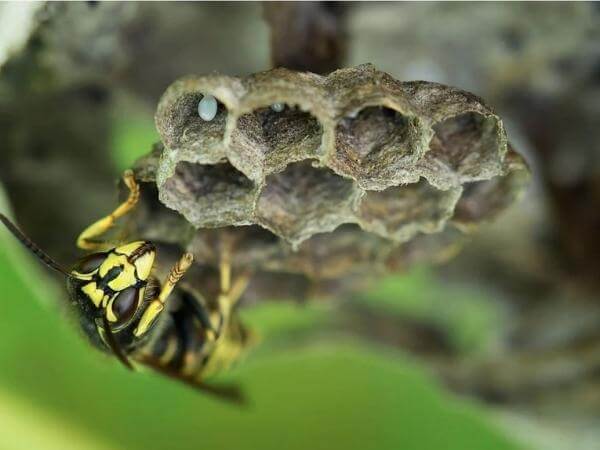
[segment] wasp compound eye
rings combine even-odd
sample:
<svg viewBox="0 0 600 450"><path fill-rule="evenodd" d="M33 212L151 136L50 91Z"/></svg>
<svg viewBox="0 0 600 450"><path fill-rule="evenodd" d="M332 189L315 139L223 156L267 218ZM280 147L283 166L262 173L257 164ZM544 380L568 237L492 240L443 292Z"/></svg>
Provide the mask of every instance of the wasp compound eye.
<svg viewBox="0 0 600 450"><path fill-rule="evenodd" d="M112 304L112 312L116 319L116 325L122 325L132 319L137 308L137 300L139 297L139 289L133 288L128 288L117 295Z"/></svg>
<svg viewBox="0 0 600 450"><path fill-rule="evenodd" d="M76 265L75 270L81 273L90 273L94 271L99 268L99 267L106 258L106 253L96 253L87 256L84 258Z"/></svg>

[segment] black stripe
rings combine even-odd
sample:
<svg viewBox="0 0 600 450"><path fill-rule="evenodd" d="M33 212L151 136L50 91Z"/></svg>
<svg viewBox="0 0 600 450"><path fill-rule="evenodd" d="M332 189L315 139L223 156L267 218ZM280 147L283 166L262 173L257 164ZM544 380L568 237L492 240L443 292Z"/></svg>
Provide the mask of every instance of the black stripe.
<svg viewBox="0 0 600 450"><path fill-rule="evenodd" d="M105 276L101 277L98 274L97 288L103 290L104 294L111 296L115 293L107 284L112 281L119 276L122 272L124 268L122 265L119 265L110 269Z"/></svg>
<svg viewBox="0 0 600 450"><path fill-rule="evenodd" d="M146 253L150 252L155 251L155 247L152 243L148 242L144 242L142 245L135 250L129 255L128 260L131 264L132 263L137 259Z"/></svg>

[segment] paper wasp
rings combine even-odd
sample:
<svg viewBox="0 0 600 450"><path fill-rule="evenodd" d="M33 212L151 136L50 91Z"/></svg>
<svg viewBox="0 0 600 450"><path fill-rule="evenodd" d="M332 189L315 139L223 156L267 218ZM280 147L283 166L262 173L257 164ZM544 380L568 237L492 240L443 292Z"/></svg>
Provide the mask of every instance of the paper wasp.
<svg viewBox="0 0 600 450"><path fill-rule="evenodd" d="M192 253L184 253L171 269L162 286L152 273L157 252L154 244L147 241L135 241L116 246L97 238L113 227L116 221L134 208L140 196L140 190L132 171L127 170L122 178L129 191L128 198L111 213L92 224L82 232L77 241L78 247L93 252L77 262L71 270L66 270L43 251L1 213L0 220L29 250L48 266L66 277L71 308L79 319L81 327L92 343L101 350L114 354L130 370L139 365L145 366L227 400L240 402L243 398L236 386L220 386L203 383L206 377L230 366L249 344L250 335L235 313L235 306L247 286L249 275L244 273L232 281L231 249L224 245L219 264L220 290L215 307L211 308L200 294L176 287L179 281L193 264Z"/></svg>

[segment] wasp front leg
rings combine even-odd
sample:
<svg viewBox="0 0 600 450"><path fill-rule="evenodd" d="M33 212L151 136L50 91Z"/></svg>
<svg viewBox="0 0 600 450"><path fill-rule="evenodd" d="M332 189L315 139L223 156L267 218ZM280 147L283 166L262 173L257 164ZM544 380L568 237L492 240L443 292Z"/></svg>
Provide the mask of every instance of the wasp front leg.
<svg viewBox="0 0 600 450"><path fill-rule="evenodd" d="M190 253L185 253L176 264L172 267L166 280L163 285L159 294L155 299L153 299L144 312L134 332L135 337L140 337L146 333L164 309L166 301L178 282L183 276L193 263L193 255Z"/></svg>
<svg viewBox="0 0 600 450"><path fill-rule="evenodd" d="M87 250L99 250L106 246L106 242L98 241L96 238L106 232L114 225L115 221L126 214L134 208L139 199L140 191L139 186L135 180L133 172L130 170L124 171L123 180L129 191L129 197L122 203L110 214L100 219L89 226L80 234L77 240L77 246L82 249Z"/></svg>

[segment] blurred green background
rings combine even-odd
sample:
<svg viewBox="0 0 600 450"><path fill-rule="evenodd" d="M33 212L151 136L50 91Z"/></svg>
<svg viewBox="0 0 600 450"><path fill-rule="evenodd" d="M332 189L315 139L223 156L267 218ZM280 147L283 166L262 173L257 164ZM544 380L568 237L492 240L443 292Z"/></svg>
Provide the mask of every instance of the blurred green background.
<svg viewBox="0 0 600 450"><path fill-rule="evenodd" d="M242 410L207 397L176 383L149 373L131 373L87 345L74 326L56 307L67 294L48 279L45 269L36 262L4 231L0 232L0 278L2 313L0 324L0 449L264 449L421 449L512 449L521 448L493 425L484 408L449 395L410 357L349 339L316 339L300 345L286 342L289 331L307 329L316 323L325 323L334 312L321 303L301 307L285 302L269 303L248 310L243 316L260 332L264 343L236 370L222 378L241 383L250 398L250 405ZM449 322L455 342L474 351L488 339L495 318L480 293L443 287L429 271L422 267L405 276L386 279L367 296L367 300L384 308L399 308L410 315L428 315ZM112 144L115 163L119 170L130 163L156 139L151 116L115 117Z"/></svg>
<svg viewBox="0 0 600 450"><path fill-rule="evenodd" d="M88 347L75 326L59 312L65 290L2 229L0 234L0 449L274 448L379 449L515 449L522 445L545 450L598 449L600 440L600 257L600 129L597 124L600 113L600 9L592 2L439 3L435 2L357 2L314 9L315 3L285 3L308 14L343 12L349 47L344 67L369 62L399 79L424 79L463 88L485 99L502 117L512 144L530 162L534 181L525 198L490 225L481 228L459 256L441 268L420 267L403 276L386 278L363 294L349 297L337 308L315 301L301 307L279 298L244 311L245 319L263 335L263 344L226 379L242 384L253 404L241 411L149 373L130 374L117 363ZM174 79L189 73L249 74L270 67L270 32L260 4L189 2L0 2L0 211L14 211L22 226L60 261L69 265L77 252L72 242L79 231L116 201L115 183L119 173L158 140L152 118L159 96ZM395 341L418 336L419 329L455 353L436 353ZM358 339L372 329L388 336L377 345ZM365 309L387 326L362 327L373 318L350 316ZM488 406L449 394L445 382L457 393L473 395ZM12 203L3 202L3 186ZM415 340L427 348L427 339Z"/></svg>

